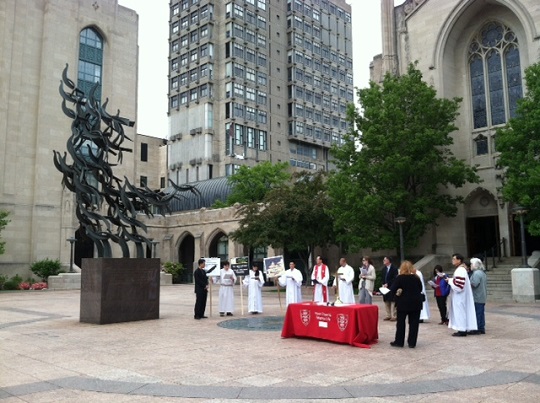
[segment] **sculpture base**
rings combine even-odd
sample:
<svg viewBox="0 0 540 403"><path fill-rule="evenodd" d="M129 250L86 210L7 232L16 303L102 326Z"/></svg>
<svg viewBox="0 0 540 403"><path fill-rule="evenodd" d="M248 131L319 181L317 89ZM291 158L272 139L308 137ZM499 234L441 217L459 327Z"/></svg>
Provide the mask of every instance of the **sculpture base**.
<svg viewBox="0 0 540 403"><path fill-rule="evenodd" d="M144 258L91 258L93 259L82 259L80 314L80 322L99 324L104 324L155 319L159 319L160 273L160 260Z"/></svg>

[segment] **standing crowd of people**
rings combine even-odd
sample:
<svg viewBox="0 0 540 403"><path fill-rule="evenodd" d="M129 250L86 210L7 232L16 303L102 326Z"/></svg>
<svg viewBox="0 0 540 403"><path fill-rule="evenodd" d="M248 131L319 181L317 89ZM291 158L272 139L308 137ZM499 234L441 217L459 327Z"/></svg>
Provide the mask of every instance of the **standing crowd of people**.
<svg viewBox="0 0 540 403"><path fill-rule="evenodd" d="M487 280L482 260L473 257L468 266L462 254L453 254L452 263L456 270L450 278L439 264L434 267L432 280L427 283L433 290L440 316L440 325L446 325L455 331L452 336L461 337L472 335L485 334L485 306L487 294ZM398 269L392 262L391 257L386 256L383 260L384 265L380 272L382 285L385 316L383 320L396 322L396 331L394 340L390 344L395 347L403 347L405 343L406 321L409 328L407 343L410 348L414 348L417 343L419 324L430 319L430 309L423 274L409 261L403 261ZM340 265L331 284L330 269L318 255L310 277L313 288L312 302L329 303L330 296L329 287L334 287L336 294L336 300L343 304L355 304L354 286L355 272L344 257L340 259ZM219 308L220 316L233 316L234 308L234 286L238 277L225 261L218 277L214 277L214 282L219 284ZM248 291L248 313L257 314L263 313L262 290L265 280L257 265L253 264L242 284ZM302 286L304 279L301 271L297 269L294 262L289 262L289 269L282 272L276 279L277 283L286 289L286 305L302 302ZM370 256L364 256L359 270L358 287L358 304L371 304L377 275ZM196 301L194 311L194 319L206 319L205 312L209 283L204 259L199 259L197 268L194 273Z"/></svg>

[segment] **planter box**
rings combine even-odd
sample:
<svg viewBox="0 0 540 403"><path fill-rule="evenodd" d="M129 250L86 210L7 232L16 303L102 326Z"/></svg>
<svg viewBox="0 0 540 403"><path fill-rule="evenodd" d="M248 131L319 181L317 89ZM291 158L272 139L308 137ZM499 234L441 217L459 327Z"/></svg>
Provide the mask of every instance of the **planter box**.
<svg viewBox="0 0 540 403"><path fill-rule="evenodd" d="M160 259L116 258L93 258L82 260L81 283L80 322L99 324L104 324L155 319L159 319L160 265Z"/></svg>

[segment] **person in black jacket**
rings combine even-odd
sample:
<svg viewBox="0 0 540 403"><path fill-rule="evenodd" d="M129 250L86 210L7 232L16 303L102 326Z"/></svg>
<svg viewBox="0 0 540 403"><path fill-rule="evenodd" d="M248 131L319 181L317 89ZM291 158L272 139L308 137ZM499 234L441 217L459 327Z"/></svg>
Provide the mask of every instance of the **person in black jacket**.
<svg viewBox="0 0 540 403"><path fill-rule="evenodd" d="M397 309L397 318L395 340L390 343L393 347L403 347L405 338L405 321L408 316L409 330L407 342L409 347L412 348L416 347L419 327L420 313L422 309L423 298L421 282L412 263L409 261L404 261L400 267L399 274L394 281L390 289L389 294L395 295L395 301Z"/></svg>
<svg viewBox="0 0 540 403"><path fill-rule="evenodd" d="M196 299L194 310L194 319L198 320L208 317L203 314L205 313L208 291L209 283L206 271L205 270L205 260L201 258L198 261L198 267L194 273L194 279Z"/></svg>
<svg viewBox="0 0 540 403"><path fill-rule="evenodd" d="M390 257L384 257L383 261L384 265L381 271L383 286L389 289L391 288L394 280L398 274L398 269L393 265ZM386 293L388 294L383 295L383 300L385 304L386 312L386 316L383 320L390 320L395 321L397 314L396 307L394 301L394 296L390 293Z"/></svg>

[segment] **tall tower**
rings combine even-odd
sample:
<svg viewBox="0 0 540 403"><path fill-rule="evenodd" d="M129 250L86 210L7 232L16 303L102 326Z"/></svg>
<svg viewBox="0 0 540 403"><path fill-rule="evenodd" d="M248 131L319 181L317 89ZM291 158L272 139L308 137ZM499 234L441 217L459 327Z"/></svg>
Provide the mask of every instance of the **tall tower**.
<svg viewBox="0 0 540 403"><path fill-rule="evenodd" d="M394 6L394 0L381 0L381 16L382 38L382 64L383 76L388 72L393 74L397 73L396 47Z"/></svg>
<svg viewBox="0 0 540 403"><path fill-rule="evenodd" d="M242 164L253 166L259 161L286 162L300 169L328 169L328 151L332 144L339 143L348 126L345 118L347 103L353 102L352 41L351 8L344 0L290 0L279 2L264 0L170 0L169 115L169 176L177 183L192 182L231 174Z"/></svg>

